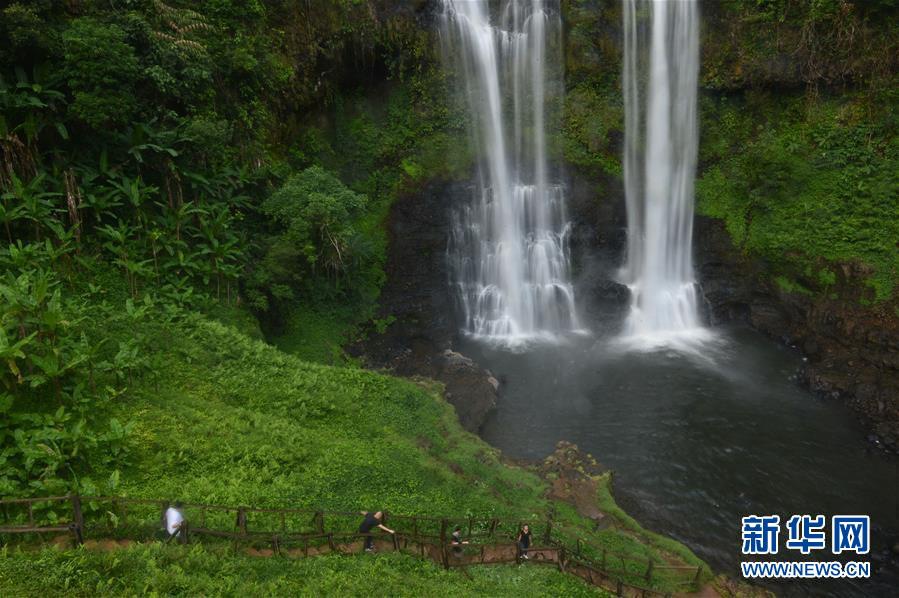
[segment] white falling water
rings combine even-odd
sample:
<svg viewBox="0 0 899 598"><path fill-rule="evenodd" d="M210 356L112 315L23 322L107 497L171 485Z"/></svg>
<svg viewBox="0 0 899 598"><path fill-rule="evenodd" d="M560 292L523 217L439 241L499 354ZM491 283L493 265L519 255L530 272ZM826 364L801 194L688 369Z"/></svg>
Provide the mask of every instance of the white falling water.
<svg viewBox="0 0 899 598"><path fill-rule="evenodd" d="M443 37L448 62L463 82L471 114L473 139L480 159L472 200L454 212L448 248L451 281L461 304L464 333L511 346L532 339L549 339L578 328L573 289L569 279L568 225L563 186L552 179L547 157L546 137L547 101L560 98L561 24L557 3L540 0L507 0L492 19L488 0L445 0Z"/></svg>
<svg viewBox="0 0 899 598"><path fill-rule="evenodd" d="M628 217L627 265L623 276L632 293L631 307L625 326L625 335L658 340L702 334L697 305L698 294L692 264L692 234L694 182L698 141L697 100L699 54L698 50L699 18L697 2L693 0L664 1L624 0L624 66L623 79L625 110L624 178Z"/></svg>

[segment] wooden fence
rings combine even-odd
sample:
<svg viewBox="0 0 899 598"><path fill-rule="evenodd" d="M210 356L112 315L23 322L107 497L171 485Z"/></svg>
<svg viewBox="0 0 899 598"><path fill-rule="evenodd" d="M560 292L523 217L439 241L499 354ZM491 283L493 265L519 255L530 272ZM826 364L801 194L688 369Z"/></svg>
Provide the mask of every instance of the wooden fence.
<svg viewBox="0 0 899 598"><path fill-rule="evenodd" d="M514 536L525 520L510 526L499 519L463 518L446 518L384 514L383 523L396 529L395 535L365 534L355 531L361 513L287 508L264 508L186 503L181 506L186 521L176 540L185 543L199 537L215 538L233 543L235 550L242 547L257 554L302 557L331 553L346 554L360 552L363 538L370 536L380 549L388 549L429 559L447 568L464 568L469 566L518 563L523 561ZM70 534L78 545L95 538L116 538L142 540L158 537L170 539L164 532L164 514L169 501L104 496L86 497L74 495L0 500L0 535L56 533ZM702 567L663 564L651 559L620 554L577 540L572 544L550 514L545 523L531 525L534 544L527 550L529 563L550 565L621 596L665 596L670 594L648 587L655 579L671 586L696 589L702 575ZM454 546L451 542L451 531L459 526L467 544Z"/></svg>

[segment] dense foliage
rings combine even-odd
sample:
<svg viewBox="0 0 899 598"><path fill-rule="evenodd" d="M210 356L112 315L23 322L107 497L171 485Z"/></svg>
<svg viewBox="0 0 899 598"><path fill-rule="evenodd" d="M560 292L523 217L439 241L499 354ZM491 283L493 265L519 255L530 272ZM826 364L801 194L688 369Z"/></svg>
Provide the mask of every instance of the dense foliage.
<svg viewBox="0 0 899 598"><path fill-rule="evenodd" d="M899 5L895 0L861 2L846 0L761 0L721 5L709 15L723 30L723 35L707 34L703 41L702 85L710 91L702 101L701 176L697 187L699 211L723 219L737 247L766 260L768 273L785 291L811 293L868 304L895 298L899 269L899 252L895 243L898 237L899 187L896 180L899 125L895 108L899 105L899 47L895 34Z"/></svg>
<svg viewBox="0 0 899 598"><path fill-rule="evenodd" d="M146 339L139 333L114 338L109 332L119 326L131 327L149 310L160 313L179 305L214 312L218 305L245 305L257 314L273 337L286 330L303 340L301 352L317 359L341 360L340 345L348 328L371 317L382 281L386 243L382 223L391 200L418 181L446 172L449 109L442 100L432 41L411 7L383 17L375 4L353 0L312 0L306 3L124 0L113 2L10 2L0 10L0 95L0 263L0 347L2 362L0 449L2 494L11 495L84 490L96 468L125 463L130 410L110 420L109 408L132 401L147 367ZM384 105L358 103L358 85L384 88Z"/></svg>
<svg viewBox="0 0 899 598"><path fill-rule="evenodd" d="M371 261L371 250L357 229L359 220L366 206L367 198L348 189L336 178L316 165L288 178L262 205L261 210L276 223L279 232L268 240L261 267L255 270L257 276L249 280L249 296L253 306L260 311L268 310L268 296L284 301L294 300L293 289L301 285L310 291L321 274L334 281L334 289L360 286L354 279L363 265Z"/></svg>
<svg viewBox="0 0 899 598"><path fill-rule="evenodd" d="M113 321L135 322L145 315L147 305L137 306L129 299L123 313L104 302L88 303L84 298L62 297L61 284L52 271L40 268L24 268L17 276L11 267L0 282L0 356L2 360L0 406L0 494L7 496L23 493L54 494L68 491L67 477L79 488L78 473L118 461L125 453L124 439L130 427L109 416L108 408L124 390L124 384L144 374L143 337L138 334L111 344L99 334L90 334L78 324L91 316Z"/></svg>
<svg viewBox="0 0 899 598"><path fill-rule="evenodd" d="M769 93L751 94L744 98L724 98L708 101L705 111L709 118L701 157L708 166L698 184L698 210L724 220L735 244L767 259L770 276L778 278L784 289L832 293L843 263L859 269L871 292L858 289L847 298L869 302L892 298L899 275L899 253L895 244L899 236L899 190L895 173L899 171L899 123L894 112L880 108L899 99L895 91L892 100L887 93L872 107L865 98L780 100Z"/></svg>

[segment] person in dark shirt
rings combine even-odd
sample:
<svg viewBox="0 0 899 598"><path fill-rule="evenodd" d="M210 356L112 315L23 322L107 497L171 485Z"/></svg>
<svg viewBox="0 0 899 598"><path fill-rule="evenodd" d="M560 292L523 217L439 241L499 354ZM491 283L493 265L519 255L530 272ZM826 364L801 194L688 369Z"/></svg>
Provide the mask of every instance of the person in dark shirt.
<svg viewBox="0 0 899 598"><path fill-rule="evenodd" d="M370 535L371 531L376 527L390 534L394 534L395 532L381 523L383 519L383 514L380 510L374 513L368 512L361 512L364 518L358 529L360 534L366 534L364 542L364 548L368 553L374 549L373 542L373 536Z"/></svg>
<svg viewBox="0 0 899 598"><path fill-rule="evenodd" d="M454 530L451 535L451 544L453 551L456 556L461 556L463 552L462 545L466 545L470 542L462 540L462 532L460 526L456 526Z"/></svg>
<svg viewBox="0 0 899 598"><path fill-rule="evenodd" d="M528 559L528 551L530 543L531 533L529 526L530 525L524 524L521 528L516 540L517 542L519 553L519 557L526 560Z"/></svg>

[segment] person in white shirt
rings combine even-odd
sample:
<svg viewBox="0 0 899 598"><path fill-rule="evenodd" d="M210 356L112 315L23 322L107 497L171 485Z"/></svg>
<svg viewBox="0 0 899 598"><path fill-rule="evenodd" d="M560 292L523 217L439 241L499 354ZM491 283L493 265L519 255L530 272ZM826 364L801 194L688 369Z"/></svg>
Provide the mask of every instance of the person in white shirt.
<svg viewBox="0 0 899 598"><path fill-rule="evenodd" d="M178 536L180 537L184 522L184 516L182 510L183 504L179 501L172 503L165 512L165 526L169 539Z"/></svg>

